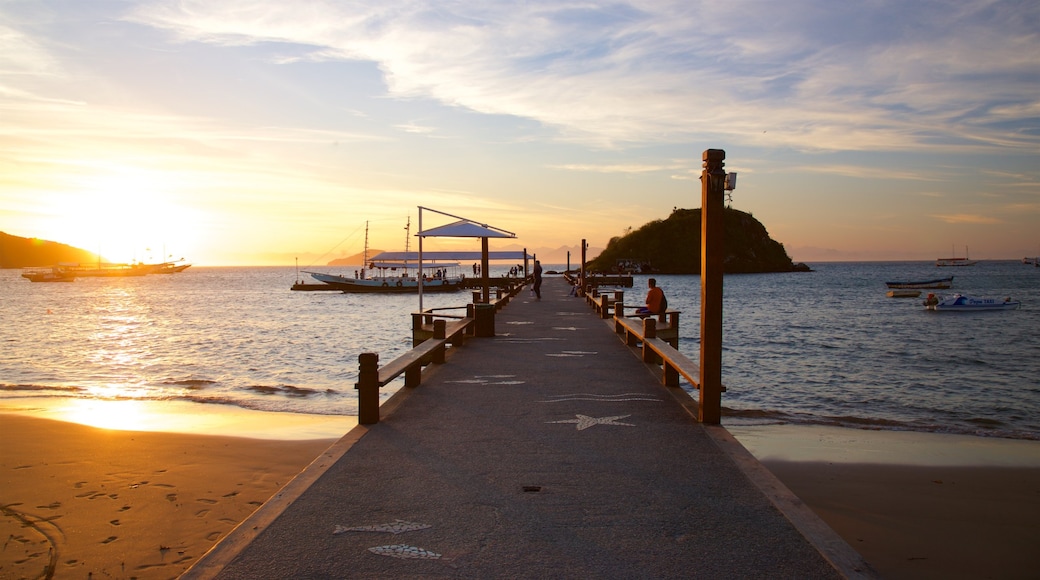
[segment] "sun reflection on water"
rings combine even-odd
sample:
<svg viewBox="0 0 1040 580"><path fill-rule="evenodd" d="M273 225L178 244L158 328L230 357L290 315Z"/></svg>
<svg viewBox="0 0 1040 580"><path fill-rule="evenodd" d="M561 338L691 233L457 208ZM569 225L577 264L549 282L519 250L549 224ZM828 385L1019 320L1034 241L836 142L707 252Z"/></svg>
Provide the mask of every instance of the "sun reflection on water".
<svg viewBox="0 0 1040 580"><path fill-rule="evenodd" d="M143 431L164 430L157 420L158 415L146 405L140 401L134 400L118 400L74 399L68 401L67 406L56 408L55 413L67 421L105 429Z"/></svg>
<svg viewBox="0 0 1040 580"><path fill-rule="evenodd" d="M357 425L357 418L345 416L320 416L290 413L271 413L224 406L170 401L137 400L43 399L25 399L21 408L0 406L0 413L23 411L33 415L105 429L116 430L218 435L280 440L337 439Z"/></svg>

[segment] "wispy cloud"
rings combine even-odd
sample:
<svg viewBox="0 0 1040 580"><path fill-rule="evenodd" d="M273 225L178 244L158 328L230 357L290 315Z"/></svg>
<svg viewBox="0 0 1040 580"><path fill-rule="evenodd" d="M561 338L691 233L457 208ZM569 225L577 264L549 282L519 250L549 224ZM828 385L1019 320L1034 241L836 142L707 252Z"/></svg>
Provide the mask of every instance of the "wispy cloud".
<svg viewBox="0 0 1040 580"><path fill-rule="evenodd" d="M983 224L988 225L1001 223L1001 220L988 216L973 214L936 214L931 216L934 218L949 224Z"/></svg>
<svg viewBox="0 0 1040 580"><path fill-rule="evenodd" d="M484 113L513 115L536 120L559 131L559 138L603 145L717 136L727 141L826 150L905 149L996 146L1040 150L1037 132L1022 132L1023 124L1036 127L1035 79L1040 69L1040 51L1032 24L1040 17L1040 4L975 0L955 4L882 2L837 4L820 0L768 3L735 0L722 6L710 2L648 1L598 5L581 2L422 2L407 0L367 3L327 2L302 5L240 0L216 3L186 0L176 3L147 2L130 13L132 21L172 31L184 40L238 46L271 41L309 48L306 58L360 60L378 63L391 94L401 98L423 97Z"/></svg>
<svg viewBox="0 0 1040 580"><path fill-rule="evenodd" d="M670 171L676 169L676 165L628 164L610 164L606 165L592 164L563 164L561 165L551 165L550 168L580 172L604 173L608 174L615 173L623 173L634 174L664 171Z"/></svg>

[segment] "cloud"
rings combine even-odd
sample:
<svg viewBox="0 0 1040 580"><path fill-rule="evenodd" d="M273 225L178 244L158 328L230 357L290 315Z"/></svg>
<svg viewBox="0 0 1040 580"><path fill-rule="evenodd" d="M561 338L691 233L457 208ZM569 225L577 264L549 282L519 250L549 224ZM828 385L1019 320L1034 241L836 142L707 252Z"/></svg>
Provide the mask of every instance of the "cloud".
<svg viewBox="0 0 1040 580"><path fill-rule="evenodd" d="M976 224L989 225L1002 223L1001 220L992 217L974 214L936 214L929 217L934 218L949 224Z"/></svg>
<svg viewBox="0 0 1040 580"><path fill-rule="evenodd" d="M614 173L623 173L634 174L674 170L678 167L674 165L617 164L609 164L605 165L595 164L564 164L560 165L551 165L550 168L580 172L587 172L611 174Z"/></svg>
<svg viewBox="0 0 1040 580"><path fill-rule="evenodd" d="M1040 4L978 0L950 4L894 2L840 3L812 0L772 3L735 0L725 3L670 0L600 4L568 1L499 2L419 1L279 3L241 0L148 2L130 12L129 20L173 32L184 41L236 46L273 42L307 49L305 59L377 62L393 98L426 98L483 113L530 118L556 130L558 139L606 147L634 143L703 140L814 150L894 150L1009 147L1039 151L1035 88L1040 62L1034 24L1040 16Z"/></svg>

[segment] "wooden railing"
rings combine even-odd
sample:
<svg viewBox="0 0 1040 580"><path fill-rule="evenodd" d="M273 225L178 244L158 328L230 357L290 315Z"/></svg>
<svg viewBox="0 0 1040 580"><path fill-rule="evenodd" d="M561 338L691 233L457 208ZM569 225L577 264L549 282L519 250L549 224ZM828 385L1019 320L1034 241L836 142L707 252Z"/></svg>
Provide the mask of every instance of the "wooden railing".
<svg viewBox="0 0 1040 580"><path fill-rule="evenodd" d="M358 381L355 386L358 391L359 402L358 419L360 424L374 424L379 422L379 389L403 374L405 378L404 387L414 388L420 384L422 369L427 364L441 364L445 362L446 349L448 345L462 345L465 337L475 323L474 318L464 318L449 324L441 318L433 321L433 336L380 368L378 363L379 357L377 353L360 353L359 358L359 370Z"/></svg>
<svg viewBox="0 0 1040 580"><path fill-rule="evenodd" d="M420 385L423 367L430 364L444 364L448 346L461 347L469 337L494 337L494 314L524 289L524 279L518 279L516 283L506 288L497 288L495 298L488 304L480 303L481 291L473 292L474 303L466 305L466 316L437 313L443 309L428 309L412 315L413 349L380 367L378 353L360 353L359 358L359 368L358 381L355 386L358 391L359 402L358 419L360 424L366 425L379 423L379 389L403 374L405 388L413 388Z"/></svg>
<svg viewBox="0 0 1040 580"><path fill-rule="evenodd" d="M627 345L641 349L641 358L644 363L661 365L662 369L661 383L665 386L679 387L679 376L684 377L695 389L700 389L700 369L698 364L678 350L679 322L680 311L669 309L663 315L644 317L624 317L624 308L635 308L635 306L614 302L614 329L617 334L622 335Z"/></svg>

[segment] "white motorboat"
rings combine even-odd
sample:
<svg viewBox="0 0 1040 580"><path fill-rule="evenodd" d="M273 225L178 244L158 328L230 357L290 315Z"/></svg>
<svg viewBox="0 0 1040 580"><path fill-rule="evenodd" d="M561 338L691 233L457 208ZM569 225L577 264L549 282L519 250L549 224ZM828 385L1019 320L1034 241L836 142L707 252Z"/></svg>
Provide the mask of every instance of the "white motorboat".
<svg viewBox="0 0 1040 580"><path fill-rule="evenodd" d="M924 303L926 309L939 312L961 312L1007 310L1013 310L1021 307L1021 302L1013 300L1009 297L1002 299L972 297L959 294L955 294L949 297L941 297L930 295Z"/></svg>

